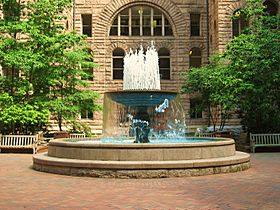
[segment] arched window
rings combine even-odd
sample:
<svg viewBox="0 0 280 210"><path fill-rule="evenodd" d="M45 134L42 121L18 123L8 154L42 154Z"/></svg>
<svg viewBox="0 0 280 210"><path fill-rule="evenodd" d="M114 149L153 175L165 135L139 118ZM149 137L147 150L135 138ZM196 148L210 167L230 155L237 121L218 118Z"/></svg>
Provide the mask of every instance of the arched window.
<svg viewBox="0 0 280 210"><path fill-rule="evenodd" d="M278 11L278 6L275 2L271 1L266 1L262 4L266 7L265 11L269 16L273 16L277 15Z"/></svg>
<svg viewBox="0 0 280 210"><path fill-rule="evenodd" d="M159 60L159 71L161 79L164 79L169 80L170 78L170 53L168 49L166 48L160 48L158 52Z"/></svg>
<svg viewBox="0 0 280 210"><path fill-rule="evenodd" d="M189 65L190 69L192 67L200 67L202 63L201 52L201 50L200 49L195 47L196 48L192 48L189 53Z"/></svg>
<svg viewBox="0 0 280 210"><path fill-rule="evenodd" d="M160 10L149 6L145 6L134 6L125 9L120 12L115 18L111 27L110 34L112 36L172 36L173 34L171 26L168 20Z"/></svg>
<svg viewBox="0 0 280 210"><path fill-rule="evenodd" d="M244 29L244 28L248 26L248 22L245 18L243 14L242 14L240 10L236 10L233 14L232 25L232 37L235 37L240 35Z"/></svg>
<svg viewBox="0 0 280 210"><path fill-rule="evenodd" d="M117 49L114 49L112 54L113 58L113 63L112 61L113 69L113 79L123 79L123 68L124 62L123 64L123 59L125 55L125 51L124 50L120 48L115 48Z"/></svg>

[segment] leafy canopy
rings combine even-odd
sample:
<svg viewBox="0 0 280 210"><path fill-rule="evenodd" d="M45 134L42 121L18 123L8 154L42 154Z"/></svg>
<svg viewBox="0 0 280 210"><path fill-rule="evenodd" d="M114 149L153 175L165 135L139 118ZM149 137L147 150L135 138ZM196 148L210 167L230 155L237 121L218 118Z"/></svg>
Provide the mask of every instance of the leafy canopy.
<svg viewBox="0 0 280 210"><path fill-rule="evenodd" d="M20 3L15 0L1 0L1 4L4 16L4 19L0 21L0 63L6 75L0 78L0 88L3 93L7 94L0 98L4 104L6 98L10 98L11 102L10 106L1 106L3 113L7 112L1 119L1 123L12 129L5 129L11 133L19 131L23 121L17 120L10 117L10 111L13 110L21 116L27 116L33 122L29 125L37 124L37 129L44 127L47 123L50 112L55 117L61 130L63 122L76 119L82 109L87 109L93 111L100 110L100 106L95 102L99 95L91 90L82 91L89 86L89 82L81 79L90 76L85 69L94 68L98 66L93 62L92 55L86 48L85 37L77 34L73 31L69 31L64 27L66 19L65 12L71 8L72 4L71 0L38 0L26 3ZM21 114L30 110L34 110L34 114ZM25 107L21 111L13 109L13 106L19 109ZM26 132L31 132L28 128Z"/></svg>
<svg viewBox="0 0 280 210"><path fill-rule="evenodd" d="M214 63L212 59L209 65L196 69L191 69L185 76L185 83L183 87L183 91L188 93L199 92L204 101L210 106L219 106L223 109L228 110L240 110L240 115L242 120L242 124L246 126L250 132L280 132L280 91L279 87L280 81L280 29L280 15L274 16L269 16L266 12L261 0L247 0L246 7L241 12L250 20L250 24L243 34L233 38L231 42L227 45L226 50L221 55L214 57Z"/></svg>

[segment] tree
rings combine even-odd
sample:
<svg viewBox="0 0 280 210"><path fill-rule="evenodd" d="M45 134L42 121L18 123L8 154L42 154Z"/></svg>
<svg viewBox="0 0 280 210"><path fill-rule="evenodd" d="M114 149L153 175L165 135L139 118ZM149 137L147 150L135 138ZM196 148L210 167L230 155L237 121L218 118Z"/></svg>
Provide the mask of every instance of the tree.
<svg viewBox="0 0 280 210"><path fill-rule="evenodd" d="M251 21L249 27L240 35L232 40L227 46L225 52L218 56L216 61L217 65L210 64L204 67L197 69L193 69L187 74L183 88L184 92L194 92L199 91L211 105L220 105L229 110L238 107L242 120L242 124L247 127L249 132L280 132L280 90L279 86L280 82L280 51L279 47L280 39L280 29L279 31L280 16L269 16L264 12L264 8L261 0L247 0L246 8L240 11Z"/></svg>
<svg viewBox="0 0 280 210"><path fill-rule="evenodd" d="M0 23L1 42L0 47L0 59L1 65L6 72L6 76L1 79L1 89L7 93L13 98L13 103L20 104L25 103L35 107L37 111L45 113L45 109L49 110L55 117L59 125L61 131L63 120L74 120L85 106L92 111L99 110L100 106L94 101L98 98L98 94L90 90L83 91L88 86L88 82L80 80L88 74L82 69L95 67L96 65L92 60L92 55L88 53L84 39L85 37L77 34L73 31L67 32L62 22L67 18L62 13L72 6L71 0L39 0L25 4L21 4L14 0L1 0L4 15L4 19Z"/></svg>
<svg viewBox="0 0 280 210"><path fill-rule="evenodd" d="M237 98L235 97L236 89L239 85L240 82L238 78L236 78L227 71L227 61L217 54L218 55L213 55L210 59L210 64L199 68L193 68L185 74L185 82L181 90L186 93L194 93L198 95L201 99L202 103L202 109L208 110L210 121L213 125L215 131L219 118L222 118L219 129L222 129L226 121L229 117L231 112L236 106Z"/></svg>
<svg viewBox="0 0 280 210"><path fill-rule="evenodd" d="M251 0L247 2L247 6L243 11L250 20L251 23L245 33L233 39L229 44L224 54L225 58L231 61L228 67L228 71L235 75L245 84L239 95L239 101L242 117L242 123L247 126L250 132L280 132L280 102L279 98L280 94L280 90L279 86L280 82L280 32L279 28L280 18L279 14L276 16L270 16L263 11L265 11L261 1L257 0Z"/></svg>

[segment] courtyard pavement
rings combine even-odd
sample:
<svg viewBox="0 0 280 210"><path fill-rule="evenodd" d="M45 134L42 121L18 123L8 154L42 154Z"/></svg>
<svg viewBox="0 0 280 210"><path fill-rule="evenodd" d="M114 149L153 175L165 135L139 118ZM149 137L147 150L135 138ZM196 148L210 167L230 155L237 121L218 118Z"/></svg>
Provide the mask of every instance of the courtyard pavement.
<svg viewBox="0 0 280 210"><path fill-rule="evenodd" d="M0 153L0 209L5 210L14 209L18 210L23 209L35 209L50 210L63 209L67 210L72 209L85 209L102 210L111 209L116 210L120 209L153 210L182 210L244 210L276 210L280 209L280 153L260 153L252 154L251 159L251 169L242 172L195 177L152 179L108 179L84 177L75 177L45 173L32 170L32 154L14 154Z"/></svg>

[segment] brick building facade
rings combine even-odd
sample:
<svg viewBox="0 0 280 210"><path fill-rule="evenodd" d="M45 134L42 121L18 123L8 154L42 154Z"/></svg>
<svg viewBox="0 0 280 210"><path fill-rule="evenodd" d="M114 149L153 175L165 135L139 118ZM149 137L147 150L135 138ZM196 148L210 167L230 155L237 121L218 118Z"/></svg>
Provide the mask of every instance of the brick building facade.
<svg viewBox="0 0 280 210"><path fill-rule="evenodd" d="M192 66L197 66L207 64L209 55L216 51L223 51L226 45L232 38L235 33L239 33L244 24L241 22L233 22L231 17L237 11L244 6L244 1L232 0L145 0L141 1L133 0L76 0L67 23L68 27L87 35L88 48L92 51L95 63L99 63L99 67L93 70L94 78L90 81L91 88L101 93L108 91L122 90L122 71L121 60L127 50L131 48L136 50L141 43L145 48L153 40L160 56L160 69L162 76L161 85L161 89L166 90L179 91L183 82L181 74L187 71ZM187 114L186 122L189 128L203 125L207 125L207 113L204 112L188 115L191 106L195 106L195 101L193 96L185 95L180 96ZM91 127L94 133L100 133L102 129L102 113L89 114L90 112L82 115L82 121L88 123ZM280 0L270 0L263 2L273 9L279 11ZM239 122L236 118L230 121L231 125Z"/></svg>

